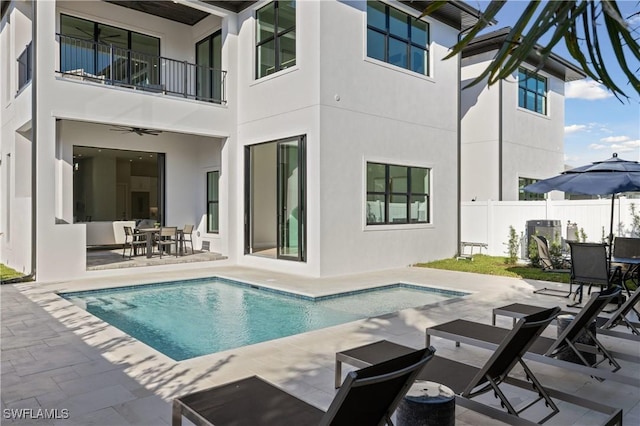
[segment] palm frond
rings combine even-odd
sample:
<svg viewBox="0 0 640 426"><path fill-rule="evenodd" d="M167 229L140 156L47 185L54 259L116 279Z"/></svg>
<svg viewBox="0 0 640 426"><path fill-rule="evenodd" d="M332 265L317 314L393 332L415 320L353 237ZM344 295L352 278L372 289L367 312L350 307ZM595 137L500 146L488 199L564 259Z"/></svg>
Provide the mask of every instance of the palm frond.
<svg viewBox="0 0 640 426"><path fill-rule="evenodd" d="M563 40L570 55L590 78L601 83L620 100L630 97L610 71L616 65L607 60L603 53L607 39L623 74L636 94L640 94L640 85L639 68L633 69L630 61L640 61L640 48L638 44L638 28L631 28L628 23L631 18L640 15L640 11L634 13L625 20L622 16L616 0L583 0L542 2L534 0L530 0L516 23L507 36L490 64L469 86L485 81L490 85L510 76L525 61L531 61L531 55L534 51L539 57L533 65L541 69L552 52L553 47ZM505 4L505 1L492 0L478 21L452 48L446 59L456 56L490 24ZM431 14L444 5L447 1L433 1L424 11L422 16ZM551 34L549 41L544 45L539 44L541 39Z"/></svg>

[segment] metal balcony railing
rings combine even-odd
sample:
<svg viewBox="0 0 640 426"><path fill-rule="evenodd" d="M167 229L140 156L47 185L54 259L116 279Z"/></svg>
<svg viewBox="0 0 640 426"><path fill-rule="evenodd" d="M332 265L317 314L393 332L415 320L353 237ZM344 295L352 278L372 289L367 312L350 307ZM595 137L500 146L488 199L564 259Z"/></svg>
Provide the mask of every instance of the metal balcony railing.
<svg viewBox="0 0 640 426"><path fill-rule="evenodd" d="M60 69L56 72L69 77L167 94L209 102L226 103L226 71L216 69L173 59L130 50L108 44L57 34L60 47Z"/></svg>
<svg viewBox="0 0 640 426"><path fill-rule="evenodd" d="M18 58L17 60L18 64L18 91L20 91L25 85L31 81L32 77L32 43L30 42L25 48Z"/></svg>

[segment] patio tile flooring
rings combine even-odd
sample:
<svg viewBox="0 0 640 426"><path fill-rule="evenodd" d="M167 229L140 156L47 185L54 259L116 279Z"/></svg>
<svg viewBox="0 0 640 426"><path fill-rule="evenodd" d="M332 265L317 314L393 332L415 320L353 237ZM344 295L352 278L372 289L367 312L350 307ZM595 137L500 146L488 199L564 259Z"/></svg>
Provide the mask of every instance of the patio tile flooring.
<svg viewBox="0 0 640 426"><path fill-rule="evenodd" d="M151 258L147 258L145 254L131 257L122 255L122 248L104 249L91 249L87 250L86 258L87 270L90 271L148 266L152 266L174 264L182 264L187 263L213 261L226 259L226 257L214 252L196 250L192 253L190 247L186 251L184 255L176 256L167 254L160 258L159 254L154 253Z"/></svg>
<svg viewBox="0 0 640 426"><path fill-rule="evenodd" d="M0 286L1 306L1 398L3 413L2 424L33 425L169 425L171 418L171 401L173 397L251 375L257 374L317 406L326 409L334 396L333 377L335 352L384 338L414 347L424 345L424 327L461 317L490 324L491 308L516 301L547 306L564 305L565 299L532 294L533 288L549 287L549 283L418 268L405 268L358 275L313 279L210 262L206 264L172 265L134 270L96 271L93 278L55 283L28 283ZM174 361L57 296L54 291L70 291L201 277L218 276L315 295L401 282L472 292L469 296L450 303L442 303L423 309L407 309L391 315L363 320L179 362ZM543 384L624 409L624 423L640 424L640 388L606 381L601 383L591 378L546 365L528 362ZM433 339L437 354L479 366L490 356L488 351L467 346L456 348L452 342ZM546 423L552 425L598 424L601 420L598 413L562 406L563 412ZM59 419L8 419L5 409L58 409ZM457 425L491 425L500 423L457 406ZM623 363L624 371L640 379L640 368ZM623 350L639 353L638 343L629 344ZM498 325L510 326L510 319L500 317ZM555 329L551 328L544 333L555 338ZM618 340L607 340L606 335L603 340L623 346Z"/></svg>

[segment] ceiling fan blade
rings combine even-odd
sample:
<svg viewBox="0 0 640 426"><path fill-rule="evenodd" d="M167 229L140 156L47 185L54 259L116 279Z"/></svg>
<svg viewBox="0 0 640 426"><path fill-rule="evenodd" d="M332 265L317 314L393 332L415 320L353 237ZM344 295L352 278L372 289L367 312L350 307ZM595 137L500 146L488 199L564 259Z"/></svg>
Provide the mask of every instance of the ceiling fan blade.
<svg viewBox="0 0 640 426"><path fill-rule="evenodd" d="M85 34L86 36L91 38L92 39L94 38L94 34L87 31L77 26L74 27L74 28L79 31Z"/></svg>
<svg viewBox="0 0 640 426"><path fill-rule="evenodd" d="M116 126L115 128L111 128L108 130L114 131L118 131L124 133L135 133L140 136L147 135L151 135L156 136L163 132L159 130L148 129L136 127L124 127Z"/></svg>

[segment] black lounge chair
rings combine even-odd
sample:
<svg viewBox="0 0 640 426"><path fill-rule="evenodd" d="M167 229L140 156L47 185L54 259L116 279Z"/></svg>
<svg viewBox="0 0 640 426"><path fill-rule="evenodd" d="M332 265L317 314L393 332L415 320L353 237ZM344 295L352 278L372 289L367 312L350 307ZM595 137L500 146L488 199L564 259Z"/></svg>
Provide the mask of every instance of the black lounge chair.
<svg viewBox="0 0 640 426"><path fill-rule="evenodd" d="M635 312L640 318L640 313L635 309L635 305L640 301L640 289L636 289L610 318L602 317L596 317L597 334L620 338L633 341L640 342L640 323L631 321L627 317L628 313ZM492 325L496 325L496 316L500 315L513 318L515 323L516 319L545 309L547 308L532 305L516 303L493 309ZM613 329L618 326L626 326L631 332L629 333ZM559 314L566 314L575 315L575 312L564 311Z"/></svg>
<svg viewBox="0 0 640 426"><path fill-rule="evenodd" d="M335 396L326 413L271 384L255 376L187 395L174 399L173 405L172 426L179 426L183 415L198 426L211 425L257 426L262 425L296 426L317 424L324 425L373 425L392 424L390 417L424 366L433 356L433 347L419 350L413 350L396 358L349 373L340 390Z"/></svg>
<svg viewBox="0 0 640 426"><path fill-rule="evenodd" d="M537 424L519 415L542 400L551 412L538 422L542 423L554 416L560 411L553 399L554 398L604 413L609 416L605 424L622 424L622 410L552 389L543 387L523 360L523 356L561 309L552 308L521 318L518 322L508 333L483 367L479 368L435 355L419 375L418 379L439 383L451 388L456 395L456 404L510 424L526 425ZM363 367L412 351L412 348L387 341L380 341L360 347L336 353L336 386L341 375L341 364L345 362L356 367ZM535 396L524 407L516 409L501 387L503 383L534 391ZM488 392L493 393L505 411L477 401L472 398ZM520 364L525 372L527 381L517 379L508 375L516 364Z"/></svg>
<svg viewBox="0 0 640 426"><path fill-rule="evenodd" d="M588 327L611 299L620 294L621 288L613 288L602 292L593 294L588 302L561 334L557 339L538 337L525 354L523 358L583 373L601 380L607 379L640 387L640 379L614 373L621 368L616 359L634 362L640 362L638 356L619 352L610 351L599 342L594 334L590 332ZM432 327L426 328L426 341L429 346L431 336L438 337L455 341L457 347L461 342L491 350L495 350L511 330L485 324L463 320L455 320L450 322ZM582 364L557 359L558 354L568 349L580 359ZM593 364L587 361L580 351L603 356ZM593 340L595 347L577 342L584 332ZM614 366L613 371L595 368L605 361Z"/></svg>

